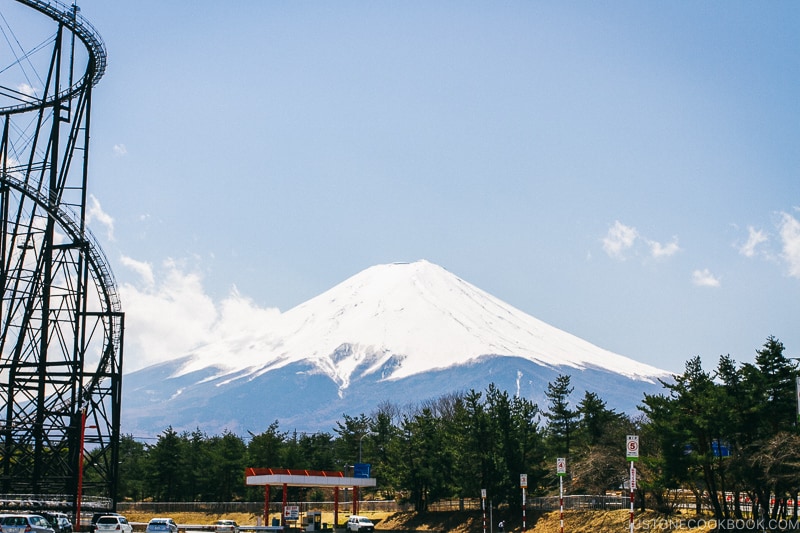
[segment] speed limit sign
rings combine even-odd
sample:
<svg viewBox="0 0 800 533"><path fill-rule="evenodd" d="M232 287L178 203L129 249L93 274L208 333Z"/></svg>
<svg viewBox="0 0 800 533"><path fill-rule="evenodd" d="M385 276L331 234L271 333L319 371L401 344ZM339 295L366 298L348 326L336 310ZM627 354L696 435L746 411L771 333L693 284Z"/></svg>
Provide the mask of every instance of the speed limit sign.
<svg viewBox="0 0 800 533"><path fill-rule="evenodd" d="M626 456L628 460L637 460L639 456L639 441L637 435L628 435L627 437Z"/></svg>

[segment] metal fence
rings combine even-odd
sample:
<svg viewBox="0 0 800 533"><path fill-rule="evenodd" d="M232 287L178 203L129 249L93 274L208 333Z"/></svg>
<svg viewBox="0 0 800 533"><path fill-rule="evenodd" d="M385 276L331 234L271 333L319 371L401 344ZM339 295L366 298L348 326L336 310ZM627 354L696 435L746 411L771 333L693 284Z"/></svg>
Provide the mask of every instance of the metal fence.
<svg viewBox="0 0 800 533"><path fill-rule="evenodd" d="M563 498L564 510L613 510L625 508L629 502L629 498L623 496L593 495L570 495ZM560 498L556 496L551 497L539 497L529 498L527 502L527 508L533 510L551 511L560 509Z"/></svg>
<svg viewBox="0 0 800 533"><path fill-rule="evenodd" d="M121 512L134 511L149 513L156 515L185 512L202 512L215 514L236 513L249 513L258 515L263 512L263 502L119 502L116 509ZM590 495L570 495L563 498L565 510L610 510L627 508L629 498L622 496ZM429 511L475 511L483 509L481 499L477 498L441 500L429 504ZM401 504L394 500L363 500L358 503L359 512L392 512L409 511L414 507L410 504ZM560 499L556 496L551 497L533 497L527 499L527 509L547 511L560 509ZM330 501L320 502L287 502L298 507L301 512L314 511L334 511L334 502ZM338 502L338 511L346 514L350 512L352 502L348 500ZM270 513L280 513L282 509L282 502L270 502Z"/></svg>
<svg viewBox="0 0 800 533"><path fill-rule="evenodd" d="M454 511L477 510L481 510L482 508L481 500L477 498L472 498L468 499L441 500L430 503L428 509L431 511Z"/></svg>
<svg viewBox="0 0 800 533"><path fill-rule="evenodd" d="M155 514L153 515L188 512L197 512L215 514L238 513L247 513L259 515L264 511L264 502L119 502L116 509L122 513L133 511ZM359 512L395 512L409 510L410 506L399 504L393 500L364 500L358 502ZM319 502L286 502L290 505L297 505L300 512L317 511L328 511L333 512L335 504L331 501L323 501ZM338 502L338 511L346 514L350 512L352 505L352 500ZM269 507L270 513L282 513L282 502L270 502Z"/></svg>
<svg viewBox="0 0 800 533"><path fill-rule="evenodd" d="M0 509L7 511L35 511L46 510L69 511L73 510L73 503L71 495L63 494L0 494ZM103 497L84 496L82 500L82 509L86 511L99 510L108 510L112 508L112 499Z"/></svg>

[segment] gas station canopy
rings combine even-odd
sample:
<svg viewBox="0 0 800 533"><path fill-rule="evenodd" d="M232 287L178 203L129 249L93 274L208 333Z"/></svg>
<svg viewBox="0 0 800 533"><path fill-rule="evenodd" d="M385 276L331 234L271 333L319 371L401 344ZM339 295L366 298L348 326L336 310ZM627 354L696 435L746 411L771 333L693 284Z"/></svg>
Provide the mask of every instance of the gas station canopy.
<svg viewBox="0 0 800 533"><path fill-rule="evenodd" d="M345 477L344 472L292 469L270 468L247 468L245 473L247 486L283 485L292 486L319 487L376 487L376 479L368 477Z"/></svg>

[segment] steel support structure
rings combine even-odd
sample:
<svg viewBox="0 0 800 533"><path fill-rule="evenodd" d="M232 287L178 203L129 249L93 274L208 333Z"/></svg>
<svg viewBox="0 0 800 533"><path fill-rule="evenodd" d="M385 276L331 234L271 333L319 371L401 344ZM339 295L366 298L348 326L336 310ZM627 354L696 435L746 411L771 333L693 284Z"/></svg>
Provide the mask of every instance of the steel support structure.
<svg viewBox="0 0 800 533"><path fill-rule="evenodd" d="M114 278L99 245L87 227L87 191L92 91L106 68L105 46L94 28L80 15L78 7L51 0L0 0L0 33L4 36L0 63L0 491L7 497L27 494L77 512L83 491L84 510L90 512L95 501L98 508L113 509L117 499L124 320Z"/></svg>

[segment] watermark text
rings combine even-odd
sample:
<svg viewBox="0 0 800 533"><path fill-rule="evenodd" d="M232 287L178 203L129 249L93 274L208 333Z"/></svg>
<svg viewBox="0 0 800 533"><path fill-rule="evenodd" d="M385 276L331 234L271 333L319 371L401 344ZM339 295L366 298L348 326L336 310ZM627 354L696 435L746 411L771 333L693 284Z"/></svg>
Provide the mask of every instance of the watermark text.
<svg viewBox="0 0 800 533"><path fill-rule="evenodd" d="M752 531L800 531L800 521L785 519L734 519L692 518L688 519L668 518L657 518L653 519L634 519L634 529L652 531L665 531L695 529L709 529L721 532Z"/></svg>

